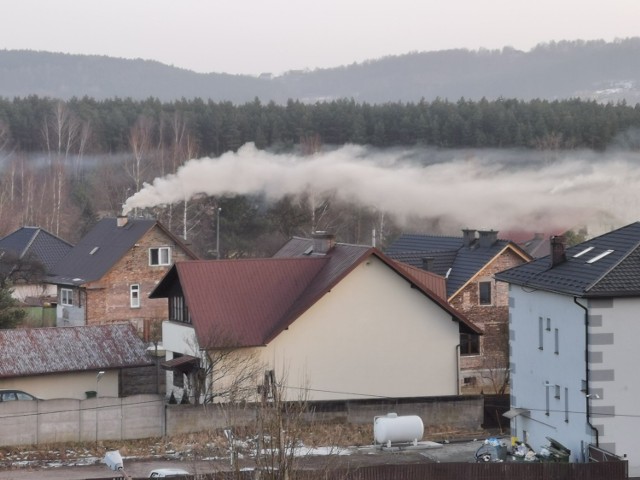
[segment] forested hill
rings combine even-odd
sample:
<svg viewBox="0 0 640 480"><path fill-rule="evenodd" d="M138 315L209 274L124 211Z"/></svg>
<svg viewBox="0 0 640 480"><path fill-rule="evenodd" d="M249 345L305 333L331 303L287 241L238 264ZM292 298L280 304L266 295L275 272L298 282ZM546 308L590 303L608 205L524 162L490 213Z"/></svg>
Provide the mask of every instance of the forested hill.
<svg viewBox="0 0 640 480"><path fill-rule="evenodd" d="M258 77L220 73L201 74L152 61L119 59L102 56L71 55L57 53L0 50L0 97L9 98L33 95L63 99L87 96L98 100L117 97L138 100L154 97L162 101L199 98L241 104L257 98L264 103L271 101L282 104L291 99L312 102L345 98L370 103L431 101L438 98L456 101L463 97L470 100L505 98L554 100L580 97L605 102L625 101L629 104L640 103L640 37L612 42L596 41L567 41L542 44L527 52L506 47L501 50L455 50L415 53L384 58L335 68L288 72L280 76L262 75Z"/></svg>

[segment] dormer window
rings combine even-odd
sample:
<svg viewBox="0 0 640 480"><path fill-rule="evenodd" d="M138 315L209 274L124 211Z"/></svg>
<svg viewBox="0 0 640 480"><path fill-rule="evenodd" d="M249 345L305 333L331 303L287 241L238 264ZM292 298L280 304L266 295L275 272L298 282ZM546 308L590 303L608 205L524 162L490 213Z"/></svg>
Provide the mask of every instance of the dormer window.
<svg viewBox="0 0 640 480"><path fill-rule="evenodd" d="M155 248L149 248L149 266L167 266L171 264L171 247L157 247Z"/></svg>

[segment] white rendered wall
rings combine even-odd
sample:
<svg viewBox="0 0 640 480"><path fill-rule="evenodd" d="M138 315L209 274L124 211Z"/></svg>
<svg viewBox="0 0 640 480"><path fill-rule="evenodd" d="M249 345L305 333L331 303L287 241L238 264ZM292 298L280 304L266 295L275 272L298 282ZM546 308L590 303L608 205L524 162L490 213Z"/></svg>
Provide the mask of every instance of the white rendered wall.
<svg viewBox="0 0 640 480"><path fill-rule="evenodd" d="M618 455L628 457L630 476L640 475L640 443L638 439L640 431L640 386L638 368L638 333L640 329L640 300L636 298L619 298L611 300L594 301L590 302L590 367L592 380L590 384L593 394L591 402L592 422L600 432L599 439L601 447Z"/></svg>
<svg viewBox="0 0 640 480"><path fill-rule="evenodd" d="M301 391L306 391L309 399L315 400L452 395L457 394L457 346L459 342L459 324L446 312L374 256L368 261L361 264L266 347L258 351L264 362L275 370L277 379L284 377L289 388L288 396L296 398Z"/></svg>
<svg viewBox="0 0 640 480"><path fill-rule="evenodd" d="M514 285L510 287L510 330L511 407L531 410L530 418L524 415L512 419L512 435L528 443L538 452L542 446L548 445L547 436L557 440L572 451L571 461L583 461L583 446L596 440L586 422L586 397L582 389L586 375L585 352L585 311L574 303L573 297L532 290ZM540 317L543 323L542 336L542 349L540 349ZM559 398L556 398L556 385L559 386ZM556 328L558 339L558 348L556 353Z"/></svg>

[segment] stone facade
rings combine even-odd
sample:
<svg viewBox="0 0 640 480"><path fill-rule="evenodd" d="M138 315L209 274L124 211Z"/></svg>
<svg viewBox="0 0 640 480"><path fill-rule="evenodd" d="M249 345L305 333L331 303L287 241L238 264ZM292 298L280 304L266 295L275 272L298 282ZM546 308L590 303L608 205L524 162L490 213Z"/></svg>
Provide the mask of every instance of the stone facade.
<svg viewBox="0 0 640 480"><path fill-rule="evenodd" d="M150 265L149 248L167 247L171 248L171 264L193 258L157 225L148 232L98 281L87 283L80 293L84 298L86 324L104 324L128 321L134 324L144 339L149 340L155 336L160 337L160 322L167 317L168 306L167 299L149 299L148 296L172 265L154 266ZM139 307L131 307L131 285L139 285Z"/></svg>
<svg viewBox="0 0 640 480"><path fill-rule="evenodd" d="M478 354L460 354L460 386L462 394L491 393L499 393L500 388L508 384L508 366L509 362L508 341L508 325L509 313L508 284L495 281L494 274L510 268L525 263L524 259L512 249L507 247L502 253L489 263L466 285L450 298L450 304L460 311L475 324L484 330L484 334L480 338ZM483 281L491 284L491 300L489 304L480 304L480 285Z"/></svg>

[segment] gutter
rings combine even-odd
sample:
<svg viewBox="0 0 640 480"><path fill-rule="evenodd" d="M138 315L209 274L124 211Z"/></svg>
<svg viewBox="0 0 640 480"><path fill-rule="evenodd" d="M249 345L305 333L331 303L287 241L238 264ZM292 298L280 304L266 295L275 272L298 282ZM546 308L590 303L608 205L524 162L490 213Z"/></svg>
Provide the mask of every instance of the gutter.
<svg viewBox="0 0 640 480"><path fill-rule="evenodd" d="M586 418L587 424L595 435L596 443L596 447L599 447L599 433L596 427L591 423L590 400L589 366L588 349L589 342L588 339L588 328L589 324L588 315L588 310L585 306L578 302L578 297L574 297L574 303L584 310L585 338L585 373L586 375L585 386Z"/></svg>

